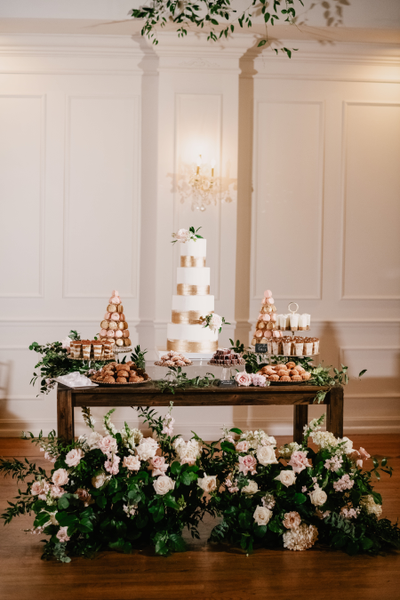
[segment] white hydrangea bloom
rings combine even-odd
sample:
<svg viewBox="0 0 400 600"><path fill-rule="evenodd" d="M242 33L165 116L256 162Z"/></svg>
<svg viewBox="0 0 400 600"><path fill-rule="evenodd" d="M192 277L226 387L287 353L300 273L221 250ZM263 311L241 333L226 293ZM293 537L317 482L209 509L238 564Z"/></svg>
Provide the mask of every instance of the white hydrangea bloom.
<svg viewBox="0 0 400 600"><path fill-rule="evenodd" d="M299 527L294 529L290 529L283 534L283 543L284 547L290 550L297 551L302 551L312 547L315 543L318 537L318 531L315 526L302 523Z"/></svg>

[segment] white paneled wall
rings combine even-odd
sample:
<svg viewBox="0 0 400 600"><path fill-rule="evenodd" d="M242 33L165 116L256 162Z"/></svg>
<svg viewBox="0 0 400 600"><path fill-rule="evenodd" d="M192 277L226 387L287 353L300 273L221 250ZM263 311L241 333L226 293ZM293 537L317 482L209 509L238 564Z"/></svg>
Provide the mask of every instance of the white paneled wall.
<svg viewBox="0 0 400 600"><path fill-rule="evenodd" d="M301 311L312 313L314 335L321 337L322 359L328 364L348 364L353 375L367 367L366 379L352 381L346 391L345 424L346 431L399 431L400 373L399 248L400 192L400 79L398 54L391 47L355 44L326 47L301 42L293 60L250 49L255 40L244 34L219 47L193 36L181 41L172 33L163 33L156 48L129 36L16 35L2 38L0 46L0 199L2 216L0 298L0 435L18 435L21 429L48 430L56 425L55 394L37 398L29 382L36 358L27 348L32 341L44 343L65 337L72 327L88 337L96 334L112 288L120 289L134 344L140 342L154 359L156 347L165 346L178 260L177 248L171 245L171 232L194 224L208 239L207 265L211 267L211 292L216 296L216 310L230 321L220 340L225 344L236 333L244 341L256 318L265 287L272 289L280 313L292 299L299 302ZM204 437L217 436L222 423L268 427L272 433L290 433L292 415L291 408L188 408L175 411L180 430L188 434L193 427ZM215 171L230 200L210 205L204 213L192 210L190 200L182 201L177 183L200 153L206 163L216 159ZM119 410L116 422L132 413Z"/></svg>

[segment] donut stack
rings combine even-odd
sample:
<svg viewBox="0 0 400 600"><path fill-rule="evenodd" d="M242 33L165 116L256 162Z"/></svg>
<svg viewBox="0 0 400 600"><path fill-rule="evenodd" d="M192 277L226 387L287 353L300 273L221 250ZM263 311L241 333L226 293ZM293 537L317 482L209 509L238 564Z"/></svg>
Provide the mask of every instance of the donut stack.
<svg viewBox="0 0 400 600"><path fill-rule="evenodd" d="M274 305L274 301L271 290L266 290L265 292L257 322L251 345L267 343L270 338L279 338L283 336L282 332L277 329L277 323L276 306Z"/></svg>
<svg viewBox="0 0 400 600"><path fill-rule="evenodd" d="M128 324L125 319L125 316L123 312L123 306L117 290L113 290L104 318L100 324L101 329L100 334L100 338L113 342L116 346L121 348L125 346L127 347L131 346L130 334L128 328Z"/></svg>

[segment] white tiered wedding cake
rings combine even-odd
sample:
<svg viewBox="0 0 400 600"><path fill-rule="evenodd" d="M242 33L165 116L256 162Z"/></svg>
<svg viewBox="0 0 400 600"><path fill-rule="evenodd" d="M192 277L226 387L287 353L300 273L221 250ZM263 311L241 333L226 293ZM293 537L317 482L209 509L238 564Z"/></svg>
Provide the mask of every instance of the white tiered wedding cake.
<svg viewBox="0 0 400 600"><path fill-rule="evenodd" d="M180 352L204 354L214 353L218 345L218 330L213 330L209 327L204 327L202 318L214 311L214 296L210 294L210 268L206 267L206 240L201 238L184 241L180 240L180 265L177 269L177 295L172 296L172 322L167 325L167 349Z"/></svg>

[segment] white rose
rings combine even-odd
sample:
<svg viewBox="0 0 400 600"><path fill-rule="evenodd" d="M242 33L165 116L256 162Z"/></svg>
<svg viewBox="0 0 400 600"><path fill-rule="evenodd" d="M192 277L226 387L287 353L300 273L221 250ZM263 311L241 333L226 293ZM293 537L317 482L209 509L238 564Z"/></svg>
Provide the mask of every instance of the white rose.
<svg viewBox="0 0 400 600"><path fill-rule="evenodd" d="M175 488L175 482L169 477L165 475L161 475L163 476L159 476L153 483L153 486L156 492L156 494L160 495L164 495Z"/></svg>
<svg viewBox="0 0 400 600"><path fill-rule="evenodd" d="M244 493L251 495L256 493L258 490L258 485L254 480L250 480L247 486L243 487L241 491Z"/></svg>
<svg viewBox="0 0 400 600"><path fill-rule="evenodd" d="M108 479L104 472L101 472L92 478L91 482L93 487L97 489L102 487Z"/></svg>
<svg viewBox="0 0 400 600"><path fill-rule="evenodd" d="M198 478L198 486L205 492L209 493L215 491L217 487L216 478L216 476L210 476L206 475L202 478Z"/></svg>
<svg viewBox="0 0 400 600"><path fill-rule="evenodd" d="M221 316L217 315L218 314L213 314L210 320L209 324L209 328L213 331L219 331L219 330L222 326L222 320Z"/></svg>
<svg viewBox="0 0 400 600"><path fill-rule="evenodd" d="M156 454L158 446L157 442L151 438L145 438L136 448L137 453L141 461L146 461L154 457ZM150 440L155 443L153 443L145 440Z"/></svg>
<svg viewBox="0 0 400 600"><path fill-rule="evenodd" d="M98 447L104 454L108 455L113 453L117 451L118 449L117 442L115 438L111 435L107 435L102 438L102 439L98 441Z"/></svg>
<svg viewBox="0 0 400 600"><path fill-rule="evenodd" d="M62 486L68 483L69 480L68 473L65 469L58 469L53 473L52 478L53 483L57 486Z"/></svg>
<svg viewBox="0 0 400 600"><path fill-rule="evenodd" d="M312 492L309 492L310 499L311 503L315 506L321 506L326 503L327 498L327 495L317 484Z"/></svg>
<svg viewBox="0 0 400 600"><path fill-rule="evenodd" d="M99 433L94 431L87 435L86 439L86 443L89 447L90 450L99 448L99 443L103 438L103 436Z"/></svg>
<svg viewBox="0 0 400 600"><path fill-rule="evenodd" d="M255 511L253 515L253 517L256 522L259 526L267 525L267 524L270 520L272 516L272 511L267 508L262 506L258 506Z"/></svg>
<svg viewBox="0 0 400 600"><path fill-rule="evenodd" d="M294 484L296 480L296 474L291 470L284 470L278 475L280 476L275 477L275 480L277 480L287 487L288 487Z"/></svg>
<svg viewBox="0 0 400 600"><path fill-rule="evenodd" d="M67 454L65 458L65 461L68 466L71 467L77 466L80 462L84 455L83 451L80 449L74 449L67 453Z"/></svg>
<svg viewBox="0 0 400 600"><path fill-rule="evenodd" d="M258 461L261 465L266 466L269 464L277 464L278 462L276 458L275 452L274 448L270 445L260 446L257 450L256 454Z"/></svg>
<svg viewBox="0 0 400 600"><path fill-rule="evenodd" d="M184 229L180 229L176 234L173 234L173 236L177 241L185 243L185 242L189 240L190 234L188 230Z"/></svg>

